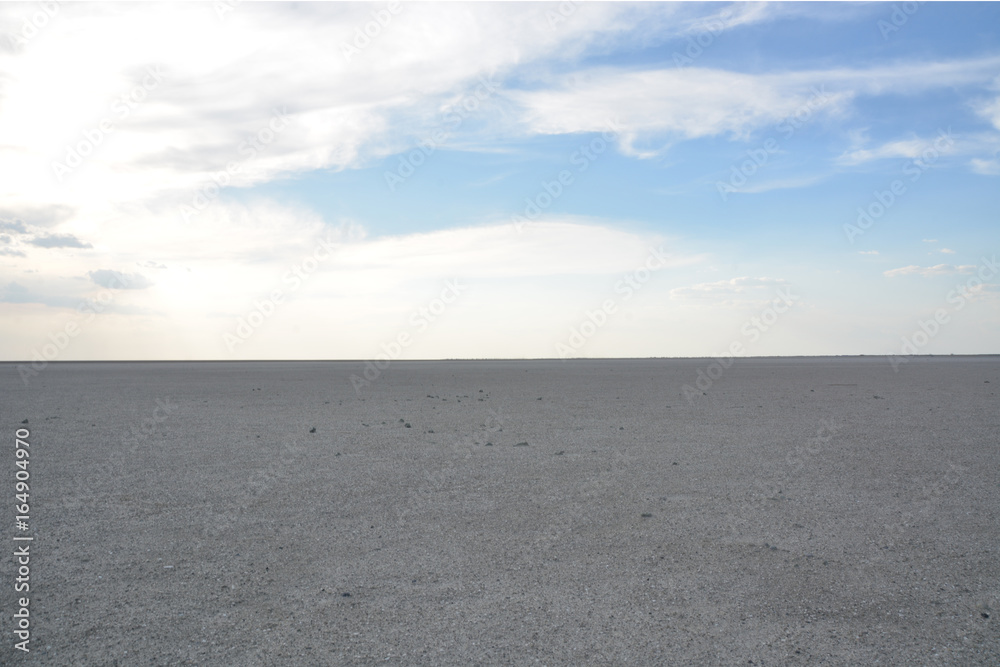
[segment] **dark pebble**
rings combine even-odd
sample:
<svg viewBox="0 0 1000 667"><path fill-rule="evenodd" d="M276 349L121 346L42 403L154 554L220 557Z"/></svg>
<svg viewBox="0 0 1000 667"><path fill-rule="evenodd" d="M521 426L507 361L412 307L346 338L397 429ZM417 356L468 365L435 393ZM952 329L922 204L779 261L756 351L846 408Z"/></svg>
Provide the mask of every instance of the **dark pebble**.
<svg viewBox="0 0 1000 667"><path fill-rule="evenodd" d="M640 515L644 518L648 518L652 517L652 514L650 513L643 513Z"/></svg>
<svg viewBox="0 0 1000 667"><path fill-rule="evenodd" d="M411 428L411 427L410 423L406 423L404 424L405 428Z"/></svg>
<svg viewBox="0 0 1000 667"><path fill-rule="evenodd" d="M528 443L526 442L521 442L519 443L518 443L514 446L528 446Z"/></svg>
<svg viewBox="0 0 1000 667"><path fill-rule="evenodd" d="M316 428L315 427L311 427L309 431L310 433L314 433L316 432Z"/></svg>

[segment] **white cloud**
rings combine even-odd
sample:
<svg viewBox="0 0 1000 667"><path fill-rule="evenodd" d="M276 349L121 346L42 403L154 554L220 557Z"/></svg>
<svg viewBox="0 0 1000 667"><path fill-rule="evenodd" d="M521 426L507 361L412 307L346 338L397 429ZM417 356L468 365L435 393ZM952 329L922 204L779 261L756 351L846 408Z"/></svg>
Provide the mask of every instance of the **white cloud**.
<svg viewBox="0 0 1000 667"><path fill-rule="evenodd" d="M919 158L925 151L935 148L933 139L914 139L891 141L872 149L861 149L850 151L840 156L837 160L838 165L852 166L879 159L896 158Z"/></svg>
<svg viewBox="0 0 1000 667"><path fill-rule="evenodd" d="M753 194L766 192L783 189L794 189L812 186L825 180L826 175L813 175L784 179L779 179L757 183L751 182L735 190L740 193Z"/></svg>
<svg viewBox="0 0 1000 667"><path fill-rule="evenodd" d="M956 251L953 250L948 248L944 248L940 249L940 252L946 254L955 254Z"/></svg>
<svg viewBox="0 0 1000 667"><path fill-rule="evenodd" d="M1000 130L1000 96L994 99L975 105L975 111L983 118L992 124L998 130ZM1000 77L994 83L994 88L1000 88Z"/></svg>
<svg viewBox="0 0 1000 667"><path fill-rule="evenodd" d="M625 71L615 68L590 69L584 77L584 84L574 86L558 85L540 90L508 92L508 97L522 108L521 119L530 134L562 134L606 131L615 125L620 129L619 144L625 154L645 157L657 154L657 150L638 148L638 142L652 139L664 144L680 140L725 134L743 138L750 130L778 122L802 109L809 109L811 113L838 107L850 97L849 93L818 94L801 77L754 75L704 68L691 67L655 70Z"/></svg>
<svg viewBox="0 0 1000 667"><path fill-rule="evenodd" d="M973 172L981 175L992 176L1000 175L1000 159L996 158L992 159L974 158L970 160L969 165Z"/></svg>
<svg viewBox="0 0 1000 667"><path fill-rule="evenodd" d="M859 251L859 254L870 255L877 255L880 253L876 250L869 250L867 251Z"/></svg>
<svg viewBox="0 0 1000 667"><path fill-rule="evenodd" d="M348 61L341 49L370 18L370 4L242 4L220 21L212 5L177 4L163 5L69 5L18 53L0 60L0 76L4 81L4 104L0 110L0 183L11 204L55 203L71 206L189 191L203 184L230 161L243 161L240 145L266 126L274 108L287 108L292 125L245 166L234 182L245 185L302 170L352 167L408 146L419 134L441 124L440 108L478 86L478 77L506 71L545 56L568 57L609 36L617 38L644 17L664 12L663 8L594 3L579 5L570 19L552 28L545 16L553 7L536 5L404 3L400 12L366 48ZM69 149L79 145L91 154L61 182L53 172L53 162L66 163ZM0 15L16 16L16 7L0 7Z"/></svg>
<svg viewBox="0 0 1000 667"><path fill-rule="evenodd" d="M753 277L745 276L730 279L692 285L687 287L675 288L670 291L671 298L677 299L690 298L713 298L745 294L749 289L788 285L787 280L765 277Z"/></svg>
<svg viewBox="0 0 1000 667"><path fill-rule="evenodd" d="M907 275L919 275L925 277L929 277L942 275L965 274L973 273L976 269L975 265L961 265L957 266L946 264L939 264L934 266L924 267L913 265L885 271L884 275L890 278Z"/></svg>
<svg viewBox="0 0 1000 667"><path fill-rule="evenodd" d="M110 289L132 289L139 290L148 288L153 284L148 278L141 274L135 273L125 273L108 269L102 269L88 272L88 275L93 282L98 285Z"/></svg>

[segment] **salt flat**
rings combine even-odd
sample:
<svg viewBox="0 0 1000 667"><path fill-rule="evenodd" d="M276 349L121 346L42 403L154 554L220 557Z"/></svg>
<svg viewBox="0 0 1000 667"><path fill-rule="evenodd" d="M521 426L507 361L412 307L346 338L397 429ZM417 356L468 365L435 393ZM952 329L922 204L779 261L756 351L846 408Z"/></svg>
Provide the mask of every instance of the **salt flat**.
<svg viewBox="0 0 1000 667"><path fill-rule="evenodd" d="M15 559L2 557L3 664L452 665L704 664L715 665L1000 664L1000 426L998 357L912 358L894 371L885 357L738 359L705 389L686 396L710 360L394 362L358 392L349 378L365 371L361 362L159 363L52 363L24 385L14 364L2 364L0 422L11 445L17 428L30 428L32 453L32 653L12 650ZM15 534L13 501L3 522L8 546ZM13 445L2 466L13 472Z"/></svg>

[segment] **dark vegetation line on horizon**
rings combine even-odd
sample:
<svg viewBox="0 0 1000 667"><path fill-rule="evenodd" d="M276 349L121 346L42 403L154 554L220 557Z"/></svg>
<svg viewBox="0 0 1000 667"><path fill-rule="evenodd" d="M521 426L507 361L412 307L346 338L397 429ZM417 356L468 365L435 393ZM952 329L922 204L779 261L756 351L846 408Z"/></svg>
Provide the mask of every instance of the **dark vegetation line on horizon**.
<svg viewBox="0 0 1000 667"><path fill-rule="evenodd" d="M79 364L177 363L360 363L380 361L374 358L358 358L356 359L157 359L103 360L57 360L46 362L50 365ZM446 358L424 359L393 359L392 363L479 362L535 362L552 361L556 362L577 361L639 361L662 360L710 360L718 358L709 356L675 357L658 357L584 357L566 358L550 357L528 358ZM883 354L839 355L750 355L737 357L741 359L882 359L889 355ZM904 355L910 358L939 358L1000 357L998 353L951 354L934 354ZM31 360L5 360L1 364L32 364Z"/></svg>

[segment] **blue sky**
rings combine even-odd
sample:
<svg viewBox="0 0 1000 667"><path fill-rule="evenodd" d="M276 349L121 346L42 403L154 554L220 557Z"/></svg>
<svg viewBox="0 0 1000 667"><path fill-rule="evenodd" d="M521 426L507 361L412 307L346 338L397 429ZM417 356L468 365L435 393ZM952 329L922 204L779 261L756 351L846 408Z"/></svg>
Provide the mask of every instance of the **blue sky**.
<svg viewBox="0 0 1000 667"><path fill-rule="evenodd" d="M993 267L1000 226L1000 5L993 3L354 3L76 4L13 3L0 6L0 308L0 359L34 359L487 358L714 356L744 342L746 354L1000 353L1000 275ZM773 322L751 340L744 325L760 317Z"/></svg>

